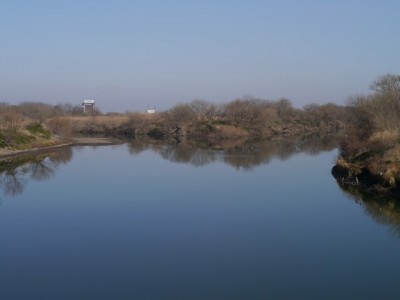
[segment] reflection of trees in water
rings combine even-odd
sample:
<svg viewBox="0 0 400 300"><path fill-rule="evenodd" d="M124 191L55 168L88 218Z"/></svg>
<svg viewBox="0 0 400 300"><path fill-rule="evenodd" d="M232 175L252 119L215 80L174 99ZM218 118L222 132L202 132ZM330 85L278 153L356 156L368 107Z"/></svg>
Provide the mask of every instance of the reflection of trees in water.
<svg viewBox="0 0 400 300"><path fill-rule="evenodd" d="M59 150L55 152L37 155L38 156L29 155L5 159L0 161L0 187L4 192L4 194L11 196L15 196L22 193L27 182L27 176L36 181L40 181L47 180L54 176L57 168L60 164L64 164L72 159L72 149L68 147Z"/></svg>
<svg viewBox="0 0 400 300"><path fill-rule="evenodd" d="M316 155L323 151L330 151L338 147L338 142L339 144L341 136L327 136L312 135L298 139L297 143L297 147L300 153L301 152L306 153L312 155Z"/></svg>
<svg viewBox="0 0 400 300"><path fill-rule="evenodd" d="M175 162L184 163L188 163L194 166L202 166L213 162L218 159L218 150L210 150L198 148L184 143L181 143L171 147L171 146L164 148L162 152L160 153L163 158Z"/></svg>
<svg viewBox="0 0 400 300"><path fill-rule="evenodd" d="M72 160L73 156L73 151L71 147L66 147L61 149L56 152L50 153L48 157L51 162L56 165L66 164L67 163Z"/></svg>
<svg viewBox="0 0 400 300"><path fill-rule="evenodd" d="M281 160L285 160L298 153L306 153L312 155L316 155L322 151L330 151L336 148L338 144L339 138L338 136L331 136L321 137L317 135L291 138L287 137L262 141L256 144L245 144L239 147L227 150L224 161L228 164L237 168L250 169L262 164L268 164L271 160L276 158Z"/></svg>
<svg viewBox="0 0 400 300"><path fill-rule="evenodd" d="M297 153L304 152L311 154L316 154L322 151L327 151L336 148L338 143L338 138L333 136L326 137L312 136L298 138L282 138L270 140L266 140L255 143L244 142L240 140L224 140L213 143L206 142L203 147L198 147L195 141L187 141L181 142L150 139L136 140L128 144L129 151L132 155L136 155L146 150L150 150L161 155L163 158L173 162L186 163L196 166L203 166L217 161L225 163L239 169L251 169L258 165L267 164L274 158L284 160ZM53 152L36 155L24 156L0 160L0 187L5 194L13 196L22 193L27 181L27 177L37 181L47 180L54 176L59 165L67 163L72 159L73 153L72 148L66 147Z"/></svg>
<svg viewBox="0 0 400 300"><path fill-rule="evenodd" d="M353 200L361 206L362 206L366 214L370 216L375 222L388 226L393 234L400 237L400 202L396 198L385 195L372 194L370 193L360 191L356 186L343 185L338 182L338 184L344 192L346 196Z"/></svg>
<svg viewBox="0 0 400 300"><path fill-rule="evenodd" d="M41 181L49 179L54 176L54 171L55 171L52 164L48 163L50 161L48 160L43 160L43 161L30 164L29 167L29 171L31 178L37 181Z"/></svg>
<svg viewBox="0 0 400 300"><path fill-rule="evenodd" d="M164 145L165 144L157 140L143 139L145 140L136 140L133 142L128 144L129 153L133 155L137 155L144 151L149 150L151 150L157 153L159 153Z"/></svg>
<svg viewBox="0 0 400 300"><path fill-rule="evenodd" d="M182 163L187 163L196 166L200 166L208 164L218 159L219 153L220 151L199 148L188 143L166 142L161 140L149 139L144 139L146 140L134 141L128 145L129 151L132 154L136 155L145 150L150 150L161 155L165 159L173 162Z"/></svg>
<svg viewBox="0 0 400 300"><path fill-rule="evenodd" d="M0 175L0 188L3 190L6 195L15 196L22 193L26 184L26 180L23 176L22 172L18 170L7 170L9 171L2 172Z"/></svg>
<svg viewBox="0 0 400 300"><path fill-rule="evenodd" d="M255 142L234 143L226 140L225 144L213 144L200 147L192 144L191 141L184 141L179 143L173 142L167 142L160 140L137 140L129 144L129 151L134 155L146 150L151 150L160 154L163 158L173 162L189 163L194 166L202 166L217 161L221 161L238 169L251 169L258 165L267 164L273 159L276 158L283 160L287 159L294 154L304 152L315 155L322 151L334 150L337 146L339 137L335 136L320 137L316 135L312 136L291 138L287 137L276 139L266 140ZM212 150L216 148L225 150Z"/></svg>

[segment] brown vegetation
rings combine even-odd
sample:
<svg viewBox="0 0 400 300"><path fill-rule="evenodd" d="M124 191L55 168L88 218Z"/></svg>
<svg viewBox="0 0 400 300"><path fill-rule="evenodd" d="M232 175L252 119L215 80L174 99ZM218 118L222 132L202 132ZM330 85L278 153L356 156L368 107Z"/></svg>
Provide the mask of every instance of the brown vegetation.
<svg viewBox="0 0 400 300"><path fill-rule="evenodd" d="M169 137L180 141L184 135L207 145L232 145L250 138L263 138L275 136L290 136L324 132L347 131L340 147L340 155L335 171L343 181L357 184L361 182L385 190L400 189L400 76L388 74L378 78L371 84L372 94L351 97L345 107L330 103L321 105L309 104L300 109L294 107L288 99L269 100L250 97L239 98L225 104L218 105L198 99L191 102L178 104L168 110L152 114L135 112L103 114L97 109L85 115L81 106L66 103L54 105L32 102L25 102L18 105L10 105L6 103L0 103L0 149L27 149L56 143L54 135L69 139L78 133L82 134L130 137L144 135L159 139Z"/></svg>
<svg viewBox="0 0 400 300"><path fill-rule="evenodd" d="M354 126L348 132L347 138L343 140L340 150L340 158L337 165L347 172L341 177L355 177L356 183L372 189L387 190L394 192L400 185L400 76L388 74L380 77L371 84L372 94L365 96L359 96L350 98L349 103L349 108ZM375 178L371 181L363 181L363 178Z"/></svg>
<svg viewBox="0 0 400 300"><path fill-rule="evenodd" d="M259 138L284 135L299 135L325 131L333 131L343 128L349 119L347 108L333 104L319 105L315 104L307 106L302 109L294 108L289 99L269 100L247 97L236 99L228 103L218 105L198 99L191 102L178 104L168 110L152 114L135 112L103 114L98 110L85 115L81 107L72 105L68 103L53 105L41 103L27 102L16 105L0 104L0 147L15 147L15 142L20 134L31 124L39 124L44 130L48 130L54 135L69 139L77 134L131 137L135 136L146 135L156 138L164 138L169 137L179 140L184 136L189 136L194 139L215 141L220 140L241 140L251 138ZM22 141L23 147L33 146L27 141Z"/></svg>

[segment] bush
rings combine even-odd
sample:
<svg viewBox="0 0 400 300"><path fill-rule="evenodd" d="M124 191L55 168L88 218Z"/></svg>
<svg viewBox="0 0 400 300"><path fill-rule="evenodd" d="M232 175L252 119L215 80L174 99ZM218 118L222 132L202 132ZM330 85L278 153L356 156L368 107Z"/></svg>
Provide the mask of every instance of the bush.
<svg viewBox="0 0 400 300"><path fill-rule="evenodd" d="M37 122L35 123L33 123L26 126L26 129L32 134L41 136L47 139L49 139L51 135L50 131L44 128L42 124Z"/></svg>

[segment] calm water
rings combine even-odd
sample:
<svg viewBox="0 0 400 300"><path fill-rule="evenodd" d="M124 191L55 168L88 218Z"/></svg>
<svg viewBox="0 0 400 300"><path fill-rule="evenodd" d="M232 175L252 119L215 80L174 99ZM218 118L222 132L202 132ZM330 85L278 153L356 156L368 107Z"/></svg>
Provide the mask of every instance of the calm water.
<svg viewBox="0 0 400 300"><path fill-rule="evenodd" d="M23 161L3 162L3 172L0 176L1 191L0 220L0 299L396 299L400 298L398 287L400 280L400 240L397 203L389 200L383 203L352 196L340 188L330 173L337 151L332 143L309 142L267 143L224 151L201 150L181 144L136 143L97 147L90 146L70 148L36 158L36 162L27 164Z"/></svg>

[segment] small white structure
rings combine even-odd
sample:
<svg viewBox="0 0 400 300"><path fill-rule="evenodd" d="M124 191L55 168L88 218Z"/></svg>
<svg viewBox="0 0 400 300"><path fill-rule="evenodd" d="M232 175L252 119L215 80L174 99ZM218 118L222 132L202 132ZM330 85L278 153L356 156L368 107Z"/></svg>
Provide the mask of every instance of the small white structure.
<svg viewBox="0 0 400 300"><path fill-rule="evenodd" d="M83 100L82 105L83 112L92 112L94 111L95 101L93 100Z"/></svg>
<svg viewBox="0 0 400 300"><path fill-rule="evenodd" d="M149 114L154 114L156 112L155 107L148 107L147 112Z"/></svg>

